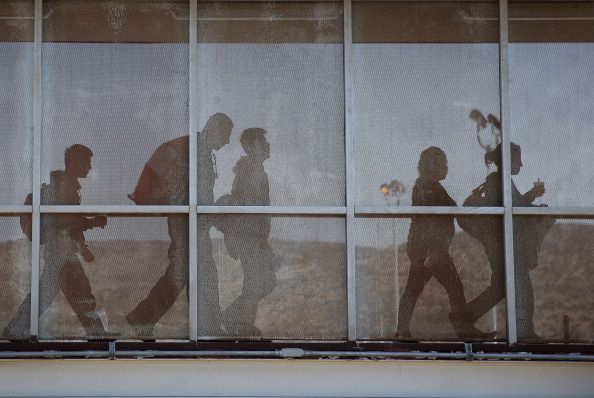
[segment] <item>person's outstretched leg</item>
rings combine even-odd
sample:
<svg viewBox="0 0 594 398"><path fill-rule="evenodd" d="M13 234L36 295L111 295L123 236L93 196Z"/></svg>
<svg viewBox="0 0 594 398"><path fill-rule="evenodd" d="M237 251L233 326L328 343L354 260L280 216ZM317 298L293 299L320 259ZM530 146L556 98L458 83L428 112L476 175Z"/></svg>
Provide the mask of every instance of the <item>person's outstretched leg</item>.
<svg viewBox="0 0 594 398"><path fill-rule="evenodd" d="M430 255L428 262L428 266L439 283L445 288L449 301L452 313L450 319L455 330L459 337L467 333L463 328L464 323L469 322L466 312L466 303L463 285L453 262L447 252L442 253L437 253Z"/></svg>
<svg viewBox="0 0 594 398"><path fill-rule="evenodd" d="M73 257L64 264L62 269L60 287L66 299L74 311L82 325L85 329L88 337L105 337L107 333L103 326L96 311L96 300L92 292L91 286L87 276L80 262L77 258Z"/></svg>
<svg viewBox="0 0 594 398"><path fill-rule="evenodd" d="M251 245L254 249L248 251L241 256L241 262L243 273L243 283L241 295L225 310L224 315L225 325L230 333L241 335L260 335L260 331L255 325L255 321L260 301L274 290L276 283L275 263L276 257L267 243L260 245Z"/></svg>
<svg viewBox="0 0 594 398"><path fill-rule="evenodd" d="M168 231L171 242L168 250L169 264L164 274L153 287L146 298L139 303L126 317L129 324L133 326L138 337L152 337L154 326L172 306L183 289L187 286L189 265L188 256L188 219L186 215L170 215L168 219Z"/></svg>
<svg viewBox="0 0 594 398"><path fill-rule="evenodd" d="M415 306L426 284L431 279L431 274L428 269L424 266L424 259L420 258L413 262L411 259L411 265L407 282L405 289L401 297L398 314L398 330L394 338L411 338L410 324Z"/></svg>
<svg viewBox="0 0 594 398"><path fill-rule="evenodd" d="M60 275L65 257L59 247L61 246L53 247L57 243L49 239L58 239L52 236L47 238L50 243L45 244L42 252L44 261L43 270L40 276L39 287L39 317L43 314L55 299L60 290ZM14 317L2 332L3 336L11 337L15 336L24 337L27 333L30 324L31 296L29 293L21 304Z"/></svg>
<svg viewBox="0 0 594 398"><path fill-rule="evenodd" d="M244 287L240 296L236 298L230 306L224 311L223 316L224 324L229 334L233 336L245 337L252 336L258 336L262 333L255 327L255 320L260 299L259 297L252 292L248 291Z"/></svg>
<svg viewBox="0 0 594 398"><path fill-rule="evenodd" d="M522 339L535 341L536 340L540 340L540 336L535 333L533 321L534 311L534 293L529 272L527 269L523 269L521 264L516 263L517 269L516 267L517 305L517 319L518 337Z"/></svg>
<svg viewBox="0 0 594 398"><path fill-rule="evenodd" d="M232 335L242 336L259 335L259 330L256 334L255 325L255 319L257 312L258 304L260 299L254 289L256 276L255 271L258 265L253 263L253 259L248 258L250 255L240 255L241 267L242 265L243 279L242 292L223 313L223 322L228 332Z"/></svg>
<svg viewBox="0 0 594 398"><path fill-rule="evenodd" d="M503 250L500 246L491 250L486 250L491 270L490 284L487 288L467 304L467 310L470 321L474 323L501 301L505 296L505 275L503 259Z"/></svg>
<svg viewBox="0 0 594 398"><path fill-rule="evenodd" d="M219 298L218 273L212 252L212 243L210 237L211 222L207 217L198 219L198 307L199 327L199 334L203 336L221 336L225 334L222 328L222 317Z"/></svg>
<svg viewBox="0 0 594 398"><path fill-rule="evenodd" d="M454 263L447 252L443 252L430 256L428 263L433 275L445 289L448 295L451 311L449 318L452 325L458 337L463 338L475 338L492 339L493 333L485 333L474 327L466 308L466 303L463 285L460 278Z"/></svg>
<svg viewBox="0 0 594 398"><path fill-rule="evenodd" d="M15 314L8 324L4 328L1 336L7 338L14 338L18 339L27 337L27 331L29 328L30 322L31 300L31 296L29 293L18 308Z"/></svg>

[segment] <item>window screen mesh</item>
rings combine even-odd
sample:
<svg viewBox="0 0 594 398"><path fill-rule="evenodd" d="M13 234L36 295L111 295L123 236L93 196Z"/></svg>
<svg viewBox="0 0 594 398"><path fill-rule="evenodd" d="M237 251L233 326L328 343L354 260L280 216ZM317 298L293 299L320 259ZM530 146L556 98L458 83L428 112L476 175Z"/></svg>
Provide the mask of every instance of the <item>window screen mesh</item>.
<svg viewBox="0 0 594 398"><path fill-rule="evenodd" d="M504 300L503 229L501 219L495 216L461 217L474 228L473 238L458 227L454 230L453 219L448 216L415 216L415 228L409 218L357 218L356 223L357 310L358 339L440 340L457 340L462 333L466 340L504 339L506 335ZM462 307L466 301L469 305L467 319L473 319L476 330L467 325L455 325L449 318L449 314ZM448 229L453 235L450 243L446 237ZM488 336L482 332L495 332Z"/></svg>
<svg viewBox="0 0 594 398"><path fill-rule="evenodd" d="M201 128L214 113L221 112L230 117L234 125L229 144L212 150L216 159L217 178L214 187L214 199L230 191L236 174L235 165L246 152L240 141L243 131L253 127L265 129L267 139L270 144L269 157L264 164L269 179L270 205L344 205L344 93L342 29L342 3L318 2L314 3L296 2L222 2L218 3L200 3L198 15L198 115ZM211 188L208 184L199 186L199 199L201 204L210 205Z"/></svg>
<svg viewBox="0 0 594 398"><path fill-rule="evenodd" d="M523 167L514 180L523 194L533 188L535 182L543 183L547 192L532 203L556 207L563 206L594 206L594 175L588 170L594 156L594 141L590 127L594 121L594 83L591 77L594 70L594 2L514 3L510 4L510 41L509 53L510 65L510 128L512 141L520 145Z"/></svg>
<svg viewBox="0 0 594 398"><path fill-rule="evenodd" d="M199 270L198 274L199 336L252 339L263 338L319 339L346 339L346 273L345 224L343 218L321 218L254 215L215 215L209 220L203 216L199 218Z"/></svg>
<svg viewBox="0 0 594 398"><path fill-rule="evenodd" d="M435 145L447 154L449 171L444 183L451 196L460 204L497 167L485 165L485 152L496 150L501 138L499 118L499 52L496 35L487 34L497 22L496 4L475 2L370 3L356 2L353 11L354 24L353 31L353 127L355 142L355 201L360 205L411 204L410 193L416 179L419 156L424 149ZM406 190L398 197L383 196L379 191L380 186L395 180L402 184ZM456 38L441 40L447 35L441 30L455 32ZM441 15L445 12L449 17L444 20Z"/></svg>
<svg viewBox="0 0 594 398"><path fill-rule="evenodd" d="M0 157L0 204L13 205L23 204L25 197L32 189L32 158L34 65L33 52L34 14L32 1L5 1L0 4Z"/></svg>
<svg viewBox="0 0 594 398"><path fill-rule="evenodd" d="M189 0L43 0L42 16L41 203L47 205L189 204ZM444 1L354 1L352 5L352 68L355 201L357 205L502 206L498 1ZM196 112L198 127L198 200L201 205L345 206L344 100L343 3L339 1L222 1L198 1L197 30ZM110 215L103 230L100 216L78 214L43 214L41 224L40 285L40 339L188 339L189 215ZM200 215L198 225L198 335L208 339L347 339L347 281L345 220L339 216L237 215ZM506 338L502 218L496 216L417 215L406 218L358 217L355 224L356 258L357 338L365 340L501 340ZM514 206L592 207L594 177L586 170L594 155L590 127L593 123L594 1L513 1L509 2L509 81L512 193ZM524 342L594 343L590 277L592 220L533 216L513 216L518 340ZM0 205L21 205L32 190L34 71L34 0L5 0L0 7ZM31 215L0 216L0 339L26 339L30 334L31 243L24 232ZM419 202L413 188L438 161L426 153L443 155L442 200ZM80 143L93 152L90 164L69 161L65 151ZM208 128L214 114L231 119L233 128ZM64 175L79 172L75 180Z"/></svg>
<svg viewBox="0 0 594 398"><path fill-rule="evenodd" d="M187 215L174 215L167 217L133 217L109 216L105 228L95 228L80 236L83 215L65 214L50 214L42 216L42 241L40 287L40 337L45 339L94 338L188 338L188 298L186 289L188 274Z"/></svg>
<svg viewBox="0 0 594 398"><path fill-rule="evenodd" d="M19 339L28 337L30 320L30 305L27 299L30 292L31 264L31 243L22 232L18 217L1 216L0 221L0 264L3 264L0 268L0 339ZM10 322L20 314L24 316L24 322L18 327ZM24 214L20 216L26 221L28 215Z"/></svg>
<svg viewBox="0 0 594 398"><path fill-rule="evenodd" d="M594 223L590 220L571 220L540 216L523 216L515 218L514 223L516 282L518 329L518 339L525 342L543 341L566 342L594 342L594 317L592 299L593 282L591 276L594 253L593 245Z"/></svg>
<svg viewBox="0 0 594 398"><path fill-rule="evenodd" d="M188 134L188 56L187 29L181 29L179 24L187 25L188 9L177 2L143 1L139 2L107 1L46 1L48 17L44 22L43 68L42 182L49 181L50 171L64 168L64 149L74 144L83 144L93 151L93 171L82 183L82 204L133 204L127 196L133 192L144 169L147 165L160 178L171 179L171 162L163 158L187 158L187 149L171 149L153 159L153 155L161 145ZM178 186L187 186L187 173L179 172L176 176ZM167 40L155 39L151 31L154 26L158 34L168 35ZM178 204L161 200L159 204ZM79 35L77 29L85 30L85 34Z"/></svg>

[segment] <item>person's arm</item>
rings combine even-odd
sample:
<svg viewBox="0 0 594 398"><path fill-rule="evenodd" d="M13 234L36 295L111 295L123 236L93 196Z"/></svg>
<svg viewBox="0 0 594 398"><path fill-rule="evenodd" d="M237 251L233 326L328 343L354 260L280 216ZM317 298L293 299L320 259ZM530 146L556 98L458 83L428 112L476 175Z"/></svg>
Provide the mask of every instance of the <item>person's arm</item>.
<svg viewBox="0 0 594 398"><path fill-rule="evenodd" d="M236 167L234 170L236 173L232 184L231 195L234 205L245 205L245 190L250 188L243 183L246 178L245 173L240 169Z"/></svg>
<svg viewBox="0 0 594 398"><path fill-rule="evenodd" d="M524 194L523 196L522 194L523 202L526 204L531 204L538 198L543 196L545 192L545 188L544 185L540 185L542 186L535 186Z"/></svg>
<svg viewBox="0 0 594 398"><path fill-rule="evenodd" d="M100 216L90 217L82 217L81 222L82 231L84 231L97 227L103 228L106 226L107 222L107 216L105 215L98 215Z"/></svg>
<svg viewBox="0 0 594 398"><path fill-rule="evenodd" d="M215 183L215 173L214 164L211 157L212 155L211 151L199 148L198 161L198 195L201 205L205 205L209 206L215 203L213 190Z"/></svg>

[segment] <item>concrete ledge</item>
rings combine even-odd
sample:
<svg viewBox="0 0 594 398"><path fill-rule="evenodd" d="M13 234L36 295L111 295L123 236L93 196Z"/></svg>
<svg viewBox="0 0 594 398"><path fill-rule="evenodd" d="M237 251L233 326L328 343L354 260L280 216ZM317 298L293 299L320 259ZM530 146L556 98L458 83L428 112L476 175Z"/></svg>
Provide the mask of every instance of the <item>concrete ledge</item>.
<svg viewBox="0 0 594 398"><path fill-rule="evenodd" d="M223 397L227 396L258 397L484 397L591 397L594 392L594 363L499 362L359 360L347 361L315 360L66 360L0 360L0 396L70 396L140 396Z"/></svg>

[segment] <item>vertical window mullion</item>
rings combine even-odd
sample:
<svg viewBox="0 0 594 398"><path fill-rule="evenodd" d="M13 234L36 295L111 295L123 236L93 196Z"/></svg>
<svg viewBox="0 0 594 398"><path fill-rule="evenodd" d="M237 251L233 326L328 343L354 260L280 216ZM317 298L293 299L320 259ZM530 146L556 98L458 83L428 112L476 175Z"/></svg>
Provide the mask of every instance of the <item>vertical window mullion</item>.
<svg viewBox="0 0 594 398"><path fill-rule="evenodd" d="M33 194L32 213L32 234L31 277L31 306L30 333L31 339L36 340L39 333L39 298L40 294L39 290L40 266L39 262L40 256L40 191L41 181L40 177L41 171L41 129L42 107L42 73L41 69L42 61L42 0L35 0L34 39L34 108L33 123L34 127L33 134L33 183L32 190Z"/></svg>
<svg viewBox="0 0 594 398"><path fill-rule="evenodd" d="M516 291L515 282L514 245L512 212L513 208L512 195L511 164L510 134L509 125L509 61L508 48L509 44L508 33L508 0L500 0L499 5L500 41L500 89L502 132L502 161L503 188L504 196L503 200L504 206L504 237L505 259L506 293L507 333L509 344L513 345L517 343Z"/></svg>
<svg viewBox="0 0 594 398"><path fill-rule="evenodd" d="M347 305L348 335L348 340L356 340L357 336L357 331L356 316L357 312L356 299L356 275L355 252L355 234L354 191L354 170L352 124L352 0L344 0L343 12L344 20L344 59L343 66L344 70L345 128L346 196L346 233L347 255Z"/></svg>
<svg viewBox="0 0 594 398"><path fill-rule="evenodd" d="M189 138L189 199L190 203L189 222L189 279L188 283L189 303L189 336L191 341L196 341L198 334L198 308L197 304L198 294L198 283L197 279L198 271L198 256L197 225L198 221L197 217L197 172L197 119L198 115L197 106L196 78L197 70L197 0L190 0L189 35Z"/></svg>

